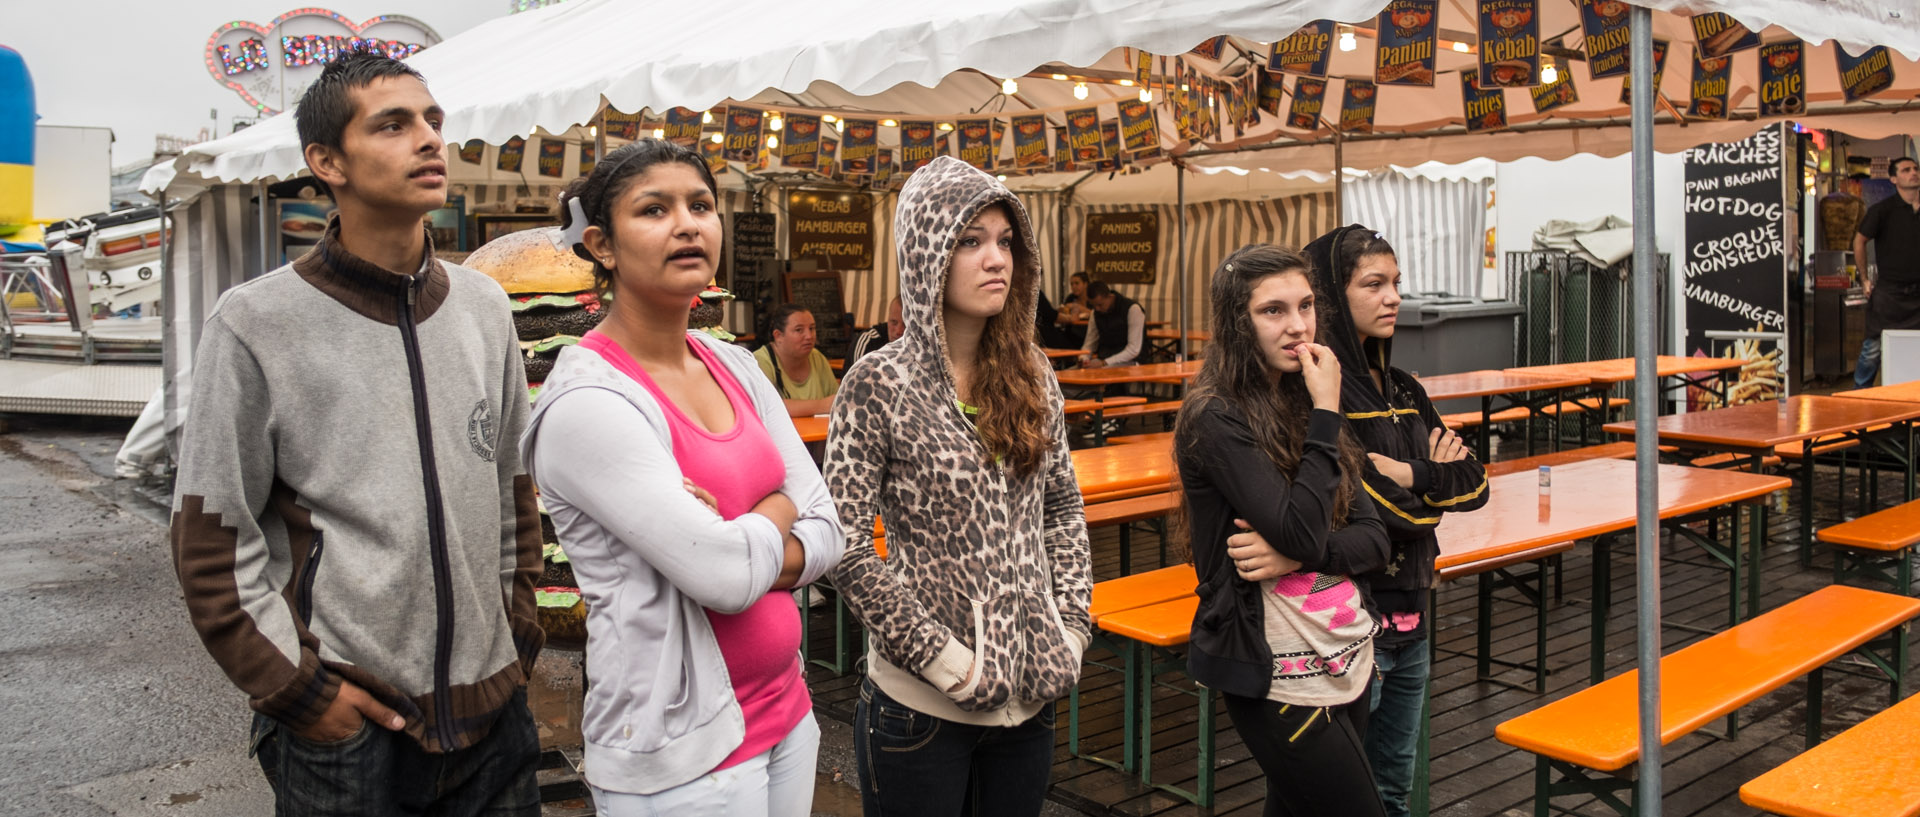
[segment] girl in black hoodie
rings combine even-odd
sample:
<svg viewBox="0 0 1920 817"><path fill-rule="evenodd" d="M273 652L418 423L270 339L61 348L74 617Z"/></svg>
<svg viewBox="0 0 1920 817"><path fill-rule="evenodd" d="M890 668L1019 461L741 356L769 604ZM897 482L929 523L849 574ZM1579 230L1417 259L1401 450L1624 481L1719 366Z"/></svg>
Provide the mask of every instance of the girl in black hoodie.
<svg viewBox="0 0 1920 817"><path fill-rule="evenodd" d="M1414 376L1390 365L1390 351L1398 312L1400 273L1393 249L1380 234L1356 224L1335 230L1307 245L1319 287L1331 297L1318 314L1321 341L1335 350L1342 372L1341 405L1346 421L1368 453L1363 486L1392 542L1388 564L1357 578L1369 588L1383 627L1374 644L1377 670L1365 747L1389 817L1407 816L1415 750L1430 668L1427 603L1439 547L1433 531L1445 512L1472 511L1488 501L1484 469L1444 424Z"/></svg>

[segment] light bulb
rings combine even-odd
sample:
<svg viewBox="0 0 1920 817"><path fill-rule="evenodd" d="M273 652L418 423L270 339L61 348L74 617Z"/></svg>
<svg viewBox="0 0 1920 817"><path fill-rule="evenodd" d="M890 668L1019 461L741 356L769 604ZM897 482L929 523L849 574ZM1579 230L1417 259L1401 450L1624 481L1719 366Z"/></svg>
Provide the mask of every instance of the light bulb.
<svg viewBox="0 0 1920 817"><path fill-rule="evenodd" d="M1117 80L1117 84L1123 86L1130 87L1135 84L1134 80L1125 78Z"/></svg>
<svg viewBox="0 0 1920 817"><path fill-rule="evenodd" d="M1010 96L1017 94L1019 91L1019 86L1015 79L1011 78L1005 78L1001 84L1001 90L1003 94Z"/></svg>
<svg viewBox="0 0 1920 817"><path fill-rule="evenodd" d="M784 125L784 118L778 113L773 113L768 120L768 125L770 129L777 131L782 129Z"/></svg>
<svg viewBox="0 0 1920 817"><path fill-rule="evenodd" d="M836 116L829 114L822 114L822 121L829 124L832 124L838 121Z"/></svg>
<svg viewBox="0 0 1920 817"><path fill-rule="evenodd" d="M1138 97L1142 103L1151 103L1153 100L1153 92L1147 88L1142 88L1139 92Z"/></svg>
<svg viewBox="0 0 1920 817"><path fill-rule="evenodd" d="M1541 68L1541 81L1546 84L1551 84L1557 81L1557 70L1553 64L1547 63Z"/></svg>
<svg viewBox="0 0 1920 817"><path fill-rule="evenodd" d="M1455 41L1452 47L1454 51L1462 53L1471 53L1471 47L1465 41Z"/></svg>
<svg viewBox="0 0 1920 817"><path fill-rule="evenodd" d="M1051 75L1051 78L1058 81L1064 81L1070 78L1066 74L1060 74L1056 73Z"/></svg>
<svg viewBox="0 0 1920 817"><path fill-rule="evenodd" d="M1003 174L999 174L995 176L998 181L1003 182L1007 180L1007 176Z"/></svg>
<svg viewBox="0 0 1920 817"><path fill-rule="evenodd" d="M1075 98L1079 100L1083 100L1087 99L1089 94L1087 86L1085 82L1080 82L1075 84L1073 91Z"/></svg>
<svg viewBox="0 0 1920 817"><path fill-rule="evenodd" d="M1357 41L1354 31L1348 27L1342 27L1339 34L1338 46L1341 51L1352 51L1357 49Z"/></svg>
<svg viewBox="0 0 1920 817"><path fill-rule="evenodd" d="M881 125L885 127L896 127L898 124L896 120L890 118L882 120Z"/></svg>
<svg viewBox="0 0 1920 817"><path fill-rule="evenodd" d="M714 120L711 111L706 111L702 113L702 124L712 124Z"/></svg>
<svg viewBox="0 0 1920 817"><path fill-rule="evenodd" d="M954 127L951 123L945 122L940 122L937 126L938 130L945 132L953 131Z"/></svg>
<svg viewBox="0 0 1920 817"><path fill-rule="evenodd" d="M657 128L652 131L652 138L657 139L663 139L665 132L663 128Z"/></svg>
<svg viewBox="0 0 1920 817"><path fill-rule="evenodd" d="M716 144L724 144L724 136L721 132L716 132L711 135L711 141Z"/></svg>
<svg viewBox="0 0 1920 817"><path fill-rule="evenodd" d="M589 138L597 138L597 126L589 126Z"/></svg>
<svg viewBox="0 0 1920 817"><path fill-rule="evenodd" d="M769 134L766 139L766 147L771 150L778 149L779 145L778 137L775 135Z"/></svg>

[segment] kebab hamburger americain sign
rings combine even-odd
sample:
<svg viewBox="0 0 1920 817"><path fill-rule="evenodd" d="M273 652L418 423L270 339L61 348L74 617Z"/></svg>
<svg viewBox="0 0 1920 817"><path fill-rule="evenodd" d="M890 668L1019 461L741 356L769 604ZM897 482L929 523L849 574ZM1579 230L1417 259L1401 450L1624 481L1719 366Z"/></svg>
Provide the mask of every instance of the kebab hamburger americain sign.
<svg viewBox="0 0 1920 817"><path fill-rule="evenodd" d="M437 33L420 20L400 15L382 15L358 22L334 11L310 7L292 10L266 23L240 20L220 25L208 39L204 49L204 63L215 81L237 93L248 104L266 116L289 108L331 59L356 51L378 52L400 59L442 41Z"/></svg>

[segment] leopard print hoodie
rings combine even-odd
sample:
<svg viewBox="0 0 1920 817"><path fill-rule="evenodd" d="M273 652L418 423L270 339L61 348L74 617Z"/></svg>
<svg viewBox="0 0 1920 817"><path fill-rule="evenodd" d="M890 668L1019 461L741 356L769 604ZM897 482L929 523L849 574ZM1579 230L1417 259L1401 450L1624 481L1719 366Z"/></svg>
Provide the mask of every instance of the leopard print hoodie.
<svg viewBox="0 0 1920 817"><path fill-rule="evenodd" d="M1043 464L1025 477L990 461L970 420L961 412L946 352L942 302L954 247L966 225L987 205L1004 203L1016 226L1014 265L1037 293L1039 272L1032 225L1020 201L994 178L951 157L941 157L913 174L900 197L895 220L905 335L858 360L847 373L833 406L823 472L848 534L848 549L831 578L869 633L869 676L888 696L928 715L975 725L1012 726L1023 722L1075 686L1090 633L1090 556L1082 503L1068 451L1059 386L1047 376L1053 445ZM883 521L888 557L877 554L872 535L876 513ZM1035 296L1019 319L1033 324ZM1037 372L1051 371L1036 347Z"/></svg>

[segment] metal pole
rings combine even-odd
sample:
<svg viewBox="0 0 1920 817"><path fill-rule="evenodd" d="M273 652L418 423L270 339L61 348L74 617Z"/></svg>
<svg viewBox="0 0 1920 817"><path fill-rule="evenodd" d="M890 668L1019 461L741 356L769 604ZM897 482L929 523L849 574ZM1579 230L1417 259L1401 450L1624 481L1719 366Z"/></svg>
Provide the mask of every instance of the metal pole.
<svg viewBox="0 0 1920 817"><path fill-rule="evenodd" d="M1334 177L1334 191L1335 229L1346 224L1343 205L1343 185L1344 181L1343 170L1344 161L1343 156L1344 137L1341 131L1335 129L1333 135L1334 161L1333 173Z"/></svg>
<svg viewBox="0 0 1920 817"><path fill-rule="evenodd" d="M1176 163L1176 192L1177 202L1175 214L1178 235L1177 256L1177 275L1178 330L1179 336L1177 344L1179 360L1186 361L1188 354L1187 332L1189 324L1188 293L1187 225L1184 185L1185 172L1184 164Z"/></svg>
<svg viewBox="0 0 1920 817"><path fill-rule="evenodd" d="M1631 123L1633 222L1633 296L1635 307L1635 428L1637 488L1636 502L1637 646L1639 693L1640 761L1636 797L1640 815L1661 817L1662 767L1660 700L1661 620L1657 453L1658 379L1656 365L1658 314L1655 273L1654 149L1653 145L1654 93L1651 10L1635 5L1631 9ZM1596 570L1608 570L1608 565L1594 565Z"/></svg>
<svg viewBox="0 0 1920 817"><path fill-rule="evenodd" d="M163 404L162 427L170 460L178 463L175 428L171 422L176 414L180 397L175 380L181 354L191 352L182 348L174 332L177 322L175 315L179 300L175 293L177 271L172 261L174 243L171 236L166 194L164 190L155 195L161 221L159 266L163 289L160 307L162 352Z"/></svg>
<svg viewBox="0 0 1920 817"><path fill-rule="evenodd" d="M262 267L248 278L263 274L278 266L273 262L271 252L271 226L274 220L269 211L269 194L268 187L264 182L256 185L258 208L258 225L257 239L260 250Z"/></svg>

